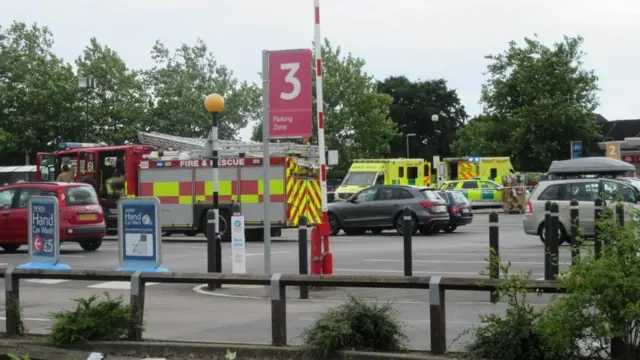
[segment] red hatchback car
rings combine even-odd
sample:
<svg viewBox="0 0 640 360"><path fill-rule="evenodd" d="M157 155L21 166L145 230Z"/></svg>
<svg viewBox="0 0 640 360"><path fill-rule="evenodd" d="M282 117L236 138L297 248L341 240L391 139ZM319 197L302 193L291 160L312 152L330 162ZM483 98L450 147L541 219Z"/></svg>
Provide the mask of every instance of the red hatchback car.
<svg viewBox="0 0 640 360"><path fill-rule="evenodd" d="M7 252L15 252L23 245L28 245L28 202L31 196L53 196L57 198L59 203L59 218L60 242L78 242L85 251L95 251L101 246L106 230L104 216L95 191L92 185L81 183L39 182L29 182L0 187L0 247Z"/></svg>

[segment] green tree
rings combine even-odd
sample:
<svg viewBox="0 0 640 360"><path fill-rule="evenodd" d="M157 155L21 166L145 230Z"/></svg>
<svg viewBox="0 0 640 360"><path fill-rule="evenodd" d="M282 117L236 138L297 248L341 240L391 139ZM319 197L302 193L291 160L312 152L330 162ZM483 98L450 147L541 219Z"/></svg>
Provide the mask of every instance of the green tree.
<svg viewBox="0 0 640 360"><path fill-rule="evenodd" d="M78 95L75 76L70 65L65 63L52 52L53 36L49 28L35 24L29 25L15 21L9 28L0 29L0 141L1 147L0 163L14 163L21 159L19 155L27 153L34 157L35 152L53 148L57 142L73 133L77 115L75 106Z"/></svg>
<svg viewBox="0 0 640 360"><path fill-rule="evenodd" d="M394 76L386 79L378 84L378 90L382 93L389 94L393 99L390 109L391 117L396 124L401 136L395 138L392 144L391 157L406 157L406 134L413 133L417 135L409 139L410 156L429 159L434 155L452 156L451 144L456 140L458 131L462 128L467 118L466 112L455 90L449 89L445 79L412 82L403 76ZM434 123L431 118L434 114L439 116L438 122Z"/></svg>
<svg viewBox="0 0 640 360"><path fill-rule="evenodd" d="M96 79L97 86L93 89L87 89L81 90L82 97L79 106L83 108L84 132L82 141L103 141L109 144L122 144L126 142L135 142L137 138L137 131L149 126L147 114L148 98L138 73L127 68L126 64L118 54L112 49L99 43L96 39L92 38L89 45L84 49L83 54L76 61L79 76L91 77Z"/></svg>
<svg viewBox="0 0 640 360"><path fill-rule="evenodd" d="M525 45L520 47L512 40L507 50L500 54L486 56L492 62L488 67L488 80L482 90L481 101L484 105L484 111L508 131L508 135L490 128L485 121L472 122L467 126L472 128L464 131L455 147L462 156L465 151L472 150L473 137L478 136L491 143L503 143L501 149L485 149L512 156L513 165L520 170L545 170L553 160L567 158L570 152L569 145L571 140L582 140L586 149L599 140L600 136L593 112L597 106L597 78L592 70L585 70L581 61L584 55L581 46L583 41L581 37L565 37L561 41L547 47L536 39L525 38ZM484 153L478 155L499 155Z"/></svg>
<svg viewBox="0 0 640 360"><path fill-rule="evenodd" d="M340 150L341 165L348 165L350 159L361 157L368 158L386 156L390 153L390 141L396 136L395 125L389 116L389 107L392 101L390 95L377 93L377 84L373 77L363 70L366 61L351 54L343 55L340 47L332 47L329 41L325 40L322 50L323 56L323 89L325 120L325 134L327 148ZM311 142L317 143L317 126L315 97L315 76L313 82L313 106L314 118L313 122L314 132ZM261 142L262 136L262 121L254 125L252 140Z"/></svg>
<svg viewBox="0 0 640 360"><path fill-rule="evenodd" d="M206 137L210 127L210 118L204 109L203 100L209 93L217 92L225 98L225 109L219 116L219 136L223 139L231 139L236 137L239 130L247 126L248 122L259 118L262 110L261 91L256 85L238 81L231 70L224 65L220 65L202 40L198 39L194 46L184 44L173 53L157 40L151 52L155 65L151 70L145 72L146 86L154 104L150 114L153 122L148 129L174 135L190 137Z"/></svg>
<svg viewBox="0 0 640 360"><path fill-rule="evenodd" d="M486 115L480 115L473 118L460 130L458 135L461 140L455 142L453 147L455 152L459 155L464 156L509 156L510 154L507 148L504 144L504 139L508 139L511 130L497 117Z"/></svg>

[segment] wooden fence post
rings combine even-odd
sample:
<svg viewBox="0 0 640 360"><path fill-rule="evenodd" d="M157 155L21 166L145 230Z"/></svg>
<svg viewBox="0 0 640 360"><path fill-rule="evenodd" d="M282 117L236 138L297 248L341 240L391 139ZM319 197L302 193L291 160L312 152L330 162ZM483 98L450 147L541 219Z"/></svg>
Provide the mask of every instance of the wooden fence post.
<svg viewBox="0 0 640 360"><path fill-rule="evenodd" d="M272 333L272 346L287 346L287 336L286 305L286 287L281 282L282 273L272 274L270 287L271 295L271 311Z"/></svg>
<svg viewBox="0 0 640 360"><path fill-rule="evenodd" d="M134 320L129 330L128 339L131 341L142 341L142 336L144 320L144 312L145 284L145 280L141 276L141 271L137 271L131 276L130 289L130 303L132 314Z"/></svg>
<svg viewBox="0 0 640 360"><path fill-rule="evenodd" d="M440 287L441 276L431 276L429 284L430 323L431 337L431 351L435 354L444 354L446 350L446 330L445 307L445 290Z"/></svg>

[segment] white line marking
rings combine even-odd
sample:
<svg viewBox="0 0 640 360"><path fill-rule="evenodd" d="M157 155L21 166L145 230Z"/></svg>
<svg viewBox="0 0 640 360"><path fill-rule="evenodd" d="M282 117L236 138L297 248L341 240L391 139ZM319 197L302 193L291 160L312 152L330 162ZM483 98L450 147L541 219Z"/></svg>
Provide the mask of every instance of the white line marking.
<svg viewBox="0 0 640 360"><path fill-rule="evenodd" d="M415 256L454 256L459 257L463 256L476 257L478 256L487 257L489 256L489 251L487 247L486 253L436 253L416 253ZM542 250L538 253L518 253L500 252L501 257L511 256L518 257L540 257L544 256L544 250L540 249ZM568 257L571 255L567 252L561 252L559 256L565 255Z"/></svg>
<svg viewBox="0 0 640 360"><path fill-rule="evenodd" d="M112 281L110 282L105 282L87 286L89 288L112 289L110 290L129 290L131 287L130 282L120 281ZM155 283L151 282L144 285L148 286L157 284L159 283Z"/></svg>
<svg viewBox="0 0 640 360"><path fill-rule="evenodd" d="M409 324L419 325L430 324L430 320L429 319L423 320L402 320L402 319L399 321ZM472 322L474 323L464 322L448 321L445 323L449 324L462 325L480 325L481 323ZM298 319L298 320L303 321L308 321L312 322L316 320L315 318L311 318L303 317Z"/></svg>
<svg viewBox="0 0 640 360"><path fill-rule="evenodd" d="M402 274L405 272L402 270L390 270L368 269L341 269L335 268L332 270L341 272L352 273L356 273L360 272L367 273L387 273ZM480 279L484 279L487 277L481 277L478 272L453 272L431 271L418 271L414 270L413 272L414 274L437 275L477 275ZM543 275L534 273L532 276L538 276Z"/></svg>
<svg viewBox="0 0 640 360"><path fill-rule="evenodd" d="M472 261L450 260L413 260L413 263L422 263L445 264L449 263L454 264L486 264L486 261ZM363 262L404 262L404 260L386 259L364 259ZM544 265L544 262L525 262L511 261L511 265ZM559 262L558 264L566 265L570 265L570 262Z"/></svg>
<svg viewBox="0 0 640 360"><path fill-rule="evenodd" d="M292 252L293 251L273 251L272 250L271 255L282 254L288 254ZM264 253L249 253L244 255L247 257L256 256L264 256ZM229 256L230 259L233 256Z"/></svg>
<svg viewBox="0 0 640 360"><path fill-rule="evenodd" d="M70 280L56 279L29 279L25 281L32 283L47 284L51 285L54 284L62 283Z"/></svg>
<svg viewBox="0 0 640 360"><path fill-rule="evenodd" d="M28 321L43 322L49 322L50 320L51 319L39 318L23 318L24 321ZM6 321L6 318L4 317L0 317L0 321Z"/></svg>
<svg viewBox="0 0 640 360"><path fill-rule="evenodd" d="M8 263L0 263L0 266L8 266Z"/></svg>
<svg viewBox="0 0 640 360"><path fill-rule="evenodd" d="M69 255L61 254L60 257L73 258L84 258L87 256L83 255Z"/></svg>

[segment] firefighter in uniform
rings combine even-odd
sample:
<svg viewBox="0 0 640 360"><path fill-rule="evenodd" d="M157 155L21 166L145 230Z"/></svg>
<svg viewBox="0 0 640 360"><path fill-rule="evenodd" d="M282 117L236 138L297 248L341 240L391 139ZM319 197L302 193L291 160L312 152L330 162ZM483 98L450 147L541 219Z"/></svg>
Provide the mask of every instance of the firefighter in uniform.
<svg viewBox="0 0 640 360"><path fill-rule="evenodd" d="M108 195L119 195L124 187L124 180L125 182L124 176L120 171L120 170L116 168L113 173L112 177L106 180L106 187Z"/></svg>
<svg viewBox="0 0 640 360"><path fill-rule="evenodd" d="M67 164L62 165L62 171L58 176L56 179L57 182L73 182L74 180L74 174L73 172Z"/></svg>

